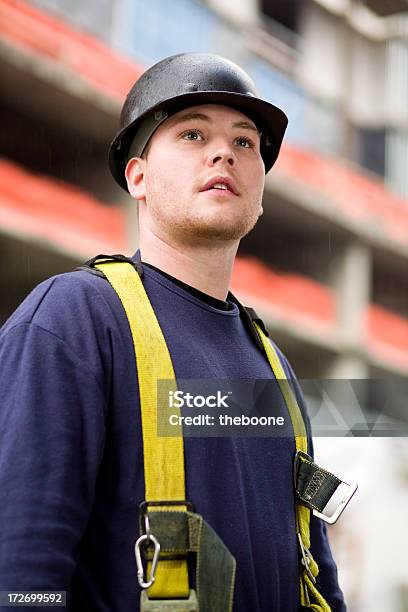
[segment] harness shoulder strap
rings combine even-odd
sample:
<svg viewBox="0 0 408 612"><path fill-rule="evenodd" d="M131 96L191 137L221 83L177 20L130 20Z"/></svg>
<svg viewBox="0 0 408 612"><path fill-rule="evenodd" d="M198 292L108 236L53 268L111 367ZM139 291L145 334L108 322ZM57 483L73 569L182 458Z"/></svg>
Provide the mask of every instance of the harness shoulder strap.
<svg viewBox="0 0 408 612"><path fill-rule="evenodd" d="M95 267L103 273L119 296L127 316L132 334L139 384L142 425L145 486L145 498L147 502L170 501L180 502L185 500L184 449L181 426L174 437L161 437L157 436L157 409L158 403L157 380L173 381L176 390L175 375L170 355L162 332L154 312L147 297L137 270L127 262L116 260L103 263L94 263ZM149 589L149 596L153 598L163 598L172 597L187 598L190 592L189 585L187 563L185 559L161 560L158 566L155 581ZM186 510L186 506L182 504L175 509Z"/></svg>
<svg viewBox="0 0 408 612"><path fill-rule="evenodd" d="M318 573L318 567L310 552L310 525L311 513L310 509L297 501L296 506L296 514L297 534L301 555L302 568L300 582L300 591L301 605L317 612L331 612L331 608L316 587L316 577ZM268 358L269 363L277 381L289 412L295 437L296 451L308 455L308 443L305 425L303 417L276 350L271 343L260 325L254 320L254 326L260 338Z"/></svg>

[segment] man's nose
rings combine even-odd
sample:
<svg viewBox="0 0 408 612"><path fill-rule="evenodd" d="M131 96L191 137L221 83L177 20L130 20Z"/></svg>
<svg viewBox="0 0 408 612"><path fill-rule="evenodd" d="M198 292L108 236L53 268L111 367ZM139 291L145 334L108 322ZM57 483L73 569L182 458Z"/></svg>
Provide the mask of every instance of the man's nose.
<svg viewBox="0 0 408 612"><path fill-rule="evenodd" d="M227 164L230 166L234 166L236 162L236 158L235 154L231 148L226 145L223 145L214 150L210 153L208 157L208 165L211 166L222 163Z"/></svg>

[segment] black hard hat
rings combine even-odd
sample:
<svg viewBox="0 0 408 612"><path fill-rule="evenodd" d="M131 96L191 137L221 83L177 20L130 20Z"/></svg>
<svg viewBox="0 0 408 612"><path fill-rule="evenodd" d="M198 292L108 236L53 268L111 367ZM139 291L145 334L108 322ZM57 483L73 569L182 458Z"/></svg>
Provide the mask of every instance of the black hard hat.
<svg viewBox="0 0 408 612"><path fill-rule="evenodd" d="M253 81L241 68L232 62L216 55L204 53L183 53L166 58L153 66L141 75L127 95L120 117L120 128L111 144L109 152L109 165L113 176L118 184L127 191L125 172L130 146L135 136L142 132L143 150L148 140L160 124L173 114L188 107L211 103L233 107L252 119L261 132L261 153L267 173L277 159L287 124L287 118L284 112L272 104L259 98ZM140 149L136 154L141 155Z"/></svg>

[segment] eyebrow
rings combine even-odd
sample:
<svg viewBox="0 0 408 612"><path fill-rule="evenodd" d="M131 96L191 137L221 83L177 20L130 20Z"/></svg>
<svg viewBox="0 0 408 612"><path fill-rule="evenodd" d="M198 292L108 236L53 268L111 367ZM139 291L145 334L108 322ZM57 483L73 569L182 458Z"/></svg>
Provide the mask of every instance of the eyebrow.
<svg viewBox="0 0 408 612"><path fill-rule="evenodd" d="M210 123L212 122L211 118L206 115L202 113L196 112L188 112L174 119L174 125L191 120L201 120ZM260 132L253 123L250 123L246 121L240 121L232 123L232 127L237 128L248 129L254 131L260 135Z"/></svg>

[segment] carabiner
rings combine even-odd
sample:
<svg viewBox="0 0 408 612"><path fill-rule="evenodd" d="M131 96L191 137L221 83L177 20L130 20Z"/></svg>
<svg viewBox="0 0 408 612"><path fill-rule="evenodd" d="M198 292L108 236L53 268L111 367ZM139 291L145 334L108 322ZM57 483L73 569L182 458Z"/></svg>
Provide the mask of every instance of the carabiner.
<svg viewBox="0 0 408 612"><path fill-rule="evenodd" d="M153 534L151 534L150 527L147 515L145 517L145 525L146 533L139 537L135 544L135 554L136 560L138 581L141 588L146 589L152 586L155 580L155 577L160 550L160 544ZM150 574L150 578L145 582L144 577L144 570L141 555L141 546L144 542L148 543L151 541L154 545L154 550Z"/></svg>

